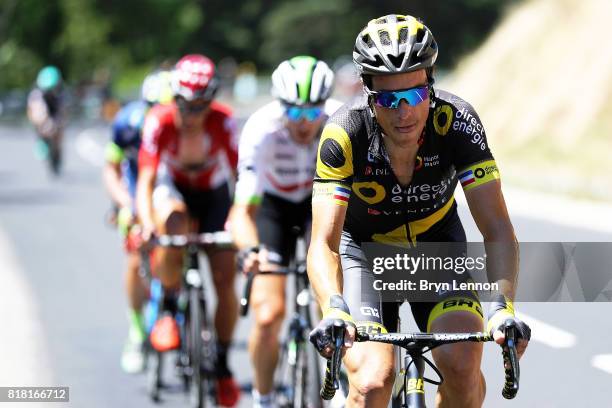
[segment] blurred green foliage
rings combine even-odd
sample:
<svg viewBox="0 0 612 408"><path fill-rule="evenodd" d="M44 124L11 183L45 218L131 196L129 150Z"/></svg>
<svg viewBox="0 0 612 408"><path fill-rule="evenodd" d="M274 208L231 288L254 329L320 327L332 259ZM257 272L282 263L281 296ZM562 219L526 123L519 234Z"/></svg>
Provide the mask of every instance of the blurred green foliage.
<svg viewBox="0 0 612 408"><path fill-rule="evenodd" d="M92 79L98 69L109 70L116 76L124 71L132 72L151 68L164 61L171 61L188 52L202 52L217 60L232 56L237 62L252 61L261 69L269 71L281 60L300 53L307 53L331 61L342 55L350 55L356 34L370 19L389 13L402 13L420 16L433 31L440 45L439 65L450 67L459 56L476 46L494 26L508 4L519 0L464 0L442 1L414 0L233 0L0 0L0 89L30 86L36 73L43 65L54 64L60 67L69 81L75 83Z"/></svg>

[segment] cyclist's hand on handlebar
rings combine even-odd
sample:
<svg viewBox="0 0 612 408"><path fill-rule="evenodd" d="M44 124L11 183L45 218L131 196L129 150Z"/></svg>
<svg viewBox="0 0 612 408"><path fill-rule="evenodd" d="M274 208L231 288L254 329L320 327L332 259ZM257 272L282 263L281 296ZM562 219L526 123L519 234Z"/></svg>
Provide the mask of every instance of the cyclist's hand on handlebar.
<svg viewBox="0 0 612 408"><path fill-rule="evenodd" d="M141 245L146 247L147 245L148 247L151 242L151 240L155 237L156 233L156 229L154 224L149 222L144 221L146 220L141 220L141 230L140 235L142 240Z"/></svg>
<svg viewBox="0 0 612 408"><path fill-rule="evenodd" d="M340 326L344 328L344 347L348 348L352 347L356 334L356 328L355 323L343 298L339 295L333 295L330 299L330 307L324 311L322 319L319 323L310 333L309 337L311 342L322 356L329 359L333 353L335 340L333 337L334 327Z"/></svg>
<svg viewBox="0 0 612 408"><path fill-rule="evenodd" d="M265 254L261 253L265 251L258 246L253 246L246 248L239 251L237 256L238 268L241 271L246 274L250 273L255 274L259 272L261 262L260 261L262 255L265 256Z"/></svg>
<svg viewBox="0 0 612 408"><path fill-rule="evenodd" d="M510 319L513 320L516 328L518 341L516 347L519 358L524 354L531 336L531 330L529 326L515 316L513 303L510 299L500 294L494 298L491 304L488 316L487 332L493 335L496 343L503 345L505 341L505 336L501 328L506 320Z"/></svg>

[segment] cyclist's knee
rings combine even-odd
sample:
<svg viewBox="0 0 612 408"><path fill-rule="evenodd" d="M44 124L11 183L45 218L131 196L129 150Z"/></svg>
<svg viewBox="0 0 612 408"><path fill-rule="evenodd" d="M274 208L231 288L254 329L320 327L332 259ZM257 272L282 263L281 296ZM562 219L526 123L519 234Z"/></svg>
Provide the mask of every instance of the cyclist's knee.
<svg viewBox="0 0 612 408"><path fill-rule="evenodd" d="M189 224L189 218L188 213L181 208L176 208L169 213L164 222L164 229L166 233L171 234L183 234L188 232Z"/></svg>
<svg viewBox="0 0 612 408"><path fill-rule="evenodd" d="M355 344L353 348L348 351L345 358L345 362L348 374L351 391L349 397L352 404L356 406L363 406L366 401L385 400L387 395L391 390L395 376L393 360L393 350L391 346L379 344Z"/></svg>
<svg viewBox="0 0 612 408"><path fill-rule="evenodd" d="M270 336L276 336L278 333L282 324L285 314L285 304L283 299L278 297L272 297L266 301L259 302L254 308L255 310L255 326L262 337Z"/></svg>
<svg viewBox="0 0 612 408"><path fill-rule="evenodd" d="M480 367L482 352L482 345L478 344L462 343L458 343L437 348L433 353L436 364L442 373L448 386L455 388L473 387L474 384L480 381Z"/></svg>

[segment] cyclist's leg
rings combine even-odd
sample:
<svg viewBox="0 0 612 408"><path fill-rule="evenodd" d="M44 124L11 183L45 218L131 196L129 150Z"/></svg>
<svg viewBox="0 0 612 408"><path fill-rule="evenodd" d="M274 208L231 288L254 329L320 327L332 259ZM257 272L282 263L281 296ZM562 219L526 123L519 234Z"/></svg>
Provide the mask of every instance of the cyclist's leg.
<svg viewBox="0 0 612 408"><path fill-rule="evenodd" d="M236 273L235 260L235 252L231 250L212 249L207 251L211 269L213 283L217 296L217 302L214 319L215 329L217 336L217 368L216 366L218 383L217 392L218 403L223 406L232 406L236 404L240 395L240 390L229 368L227 360L235 326L238 318L238 302L234 286ZM228 185L224 184L209 191L183 192L190 213L198 222L198 232L214 232L223 230L231 205Z"/></svg>
<svg viewBox="0 0 612 408"><path fill-rule="evenodd" d="M250 302L254 317L254 321L249 338L249 352L254 371L253 388L265 401L267 395L273 392L273 381L274 373L279 357L279 334L285 314L285 294L286 276L266 274L257 276L253 281L250 298Z"/></svg>
<svg viewBox="0 0 612 408"><path fill-rule="evenodd" d="M343 296L356 323L358 330L373 333L388 332L382 321L397 321L397 310L399 304L384 305L381 301L380 294L374 291L373 286L374 275L369 269L362 250L357 243L353 241L349 234L343 232L340 245L340 253L344 278ZM390 398L394 380L394 351L392 345L370 342L356 343L346 352L343 360L346 367L349 381L349 393L346 403L346 407L386 407ZM389 320L385 313L396 316Z"/></svg>
<svg viewBox="0 0 612 408"><path fill-rule="evenodd" d="M125 287L129 305L132 310L141 310L147 297L147 290L139 273L140 263L140 254L136 251L126 251L127 255L127 266L125 276Z"/></svg>
<svg viewBox="0 0 612 408"><path fill-rule="evenodd" d="M238 302L234 286L236 273L235 260L235 251L229 250L210 249L207 253L211 267L212 279L218 299L214 320L216 333L221 347L222 355L221 364L226 367L225 352L231 342L234 329L238 316ZM208 191L184 192L185 200L191 214L198 222L198 232L215 232L224 230L224 225L226 221L231 204L227 184Z"/></svg>
<svg viewBox="0 0 612 408"><path fill-rule="evenodd" d="M444 378L444 382L438 389L436 403L438 407L478 407L482 406L486 390L485 381L480 368L483 347L481 343L457 343L439 347L432 351L434 359ZM484 329L481 305L475 296L468 292L451 292L445 299L437 303L429 303L411 304L415 318L421 330L431 332L477 332Z"/></svg>
<svg viewBox="0 0 612 408"><path fill-rule="evenodd" d="M432 352L434 360L444 377L444 382L438 389L436 401L438 407L478 407L482 406L485 394L485 381L480 369L483 347L482 343L457 343L436 348ZM421 330L436 332L471 332L482 331L484 327L482 309L476 293L469 291L453 291L439 294L439 300L429 303L417 304L416 309L412 303L414 317ZM449 245L440 247L446 251L445 256L458 257L465 257L467 249L465 232L454 209L454 214L449 218L442 232L428 239L440 242L448 242ZM448 282L454 280L458 282L464 282L471 279L468 273L458 274L451 271L447 278L443 270L441 277Z"/></svg>
<svg viewBox="0 0 612 408"><path fill-rule="evenodd" d="M272 403L273 381L274 373L279 357L279 334L285 314L286 300L285 294L286 276L276 275L260 275L254 278L250 301L254 312L255 321L249 339L249 350L255 373L254 378L254 394L257 404L266 406L266 401ZM260 242L267 252L267 265L260 265L261 270L272 269L277 266L288 266L295 248L296 236L292 228L296 223L294 218L297 208L292 204L266 194L263 199L256 217L256 223Z"/></svg>
<svg viewBox="0 0 612 408"><path fill-rule="evenodd" d="M157 182L153 194L153 199L154 215L157 231L161 234L184 234L188 233L189 225L189 219L187 207L182 196L165 170L161 169L158 173ZM164 288L174 291L179 289L181 285L181 276L183 257L183 250L176 248L161 248L156 248L155 255L155 271L161 282Z"/></svg>
<svg viewBox="0 0 612 408"><path fill-rule="evenodd" d="M130 326L129 328L128 337L121 356L121 365L125 372L132 373L140 372L144 367L144 362L143 345L146 337L142 309L146 296L146 289L142 280L139 274L140 258L137 252L126 250L127 258L127 266L125 276L125 286L129 305L128 316Z"/></svg>

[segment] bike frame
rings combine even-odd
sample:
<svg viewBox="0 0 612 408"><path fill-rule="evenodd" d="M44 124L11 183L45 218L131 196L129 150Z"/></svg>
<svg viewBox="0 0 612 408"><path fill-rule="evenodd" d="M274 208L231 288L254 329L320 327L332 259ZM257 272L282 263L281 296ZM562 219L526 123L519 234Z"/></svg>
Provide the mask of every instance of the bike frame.
<svg viewBox="0 0 612 408"><path fill-rule="evenodd" d="M215 372L215 353L203 344L204 340L209 345L213 340L213 334L209 333L204 281L201 273L199 255L201 249L210 247L230 249L234 247L230 238L225 232L213 233L178 235L161 235L152 241L156 246L185 249L185 261L183 269L183 285L177 301L178 305L176 316L181 332L181 355L180 359L186 388L192 394L194 406L203 407L207 397L213 395ZM159 389L161 385L161 356L156 378L151 393L154 400L159 400ZM148 260L148 252L142 251L144 275L148 277L152 284L157 280L151 278L150 266ZM194 347L199 350L197 354L191 355ZM191 333L190 329L197 330L200 334ZM159 302L163 301L163 295L160 295ZM163 307L158 303L158 308ZM204 330L208 333L205 337ZM195 318L197 322L191 321Z"/></svg>

